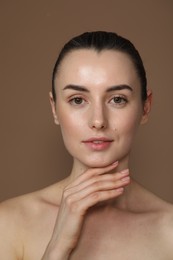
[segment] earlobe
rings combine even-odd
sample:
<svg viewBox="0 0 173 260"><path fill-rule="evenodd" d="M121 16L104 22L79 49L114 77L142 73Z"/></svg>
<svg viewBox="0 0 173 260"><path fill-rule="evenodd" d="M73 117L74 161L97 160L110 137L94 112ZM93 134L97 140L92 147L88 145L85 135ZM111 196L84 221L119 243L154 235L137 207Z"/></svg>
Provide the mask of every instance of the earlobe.
<svg viewBox="0 0 173 260"><path fill-rule="evenodd" d="M52 92L49 92L49 98L51 106L53 116L55 124L58 125L59 125L59 122L57 116L56 110L56 106L55 102L53 98Z"/></svg>
<svg viewBox="0 0 173 260"><path fill-rule="evenodd" d="M147 90L147 98L144 104L143 109L143 113L141 121L141 124L145 124L148 120L151 109L152 97L152 92L151 90Z"/></svg>

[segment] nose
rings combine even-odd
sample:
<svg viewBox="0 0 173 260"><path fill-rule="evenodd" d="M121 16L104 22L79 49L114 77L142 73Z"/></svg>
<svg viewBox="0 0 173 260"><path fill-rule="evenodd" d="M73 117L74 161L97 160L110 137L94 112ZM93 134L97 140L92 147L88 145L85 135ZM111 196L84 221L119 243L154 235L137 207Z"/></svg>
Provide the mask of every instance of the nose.
<svg viewBox="0 0 173 260"><path fill-rule="evenodd" d="M91 110L91 115L89 123L90 128L99 130L100 129L105 129L107 126L107 117L105 109L102 105L95 105Z"/></svg>

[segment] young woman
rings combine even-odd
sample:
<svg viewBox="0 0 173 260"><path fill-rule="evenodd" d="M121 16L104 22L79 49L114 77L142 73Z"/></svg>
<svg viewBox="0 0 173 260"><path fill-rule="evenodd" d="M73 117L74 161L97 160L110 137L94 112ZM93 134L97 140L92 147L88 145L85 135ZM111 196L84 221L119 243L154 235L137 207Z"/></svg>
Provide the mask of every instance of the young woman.
<svg viewBox="0 0 173 260"><path fill-rule="evenodd" d="M9 200L1 204L0 209L0 259L13 260L64 260L68 259L83 260L156 260L173 260L173 206L163 201L136 183L129 168L129 157L133 141L139 126L147 122L151 106L152 92L147 87L147 81L143 64L138 52L130 41L114 33L104 32L89 32L76 37L68 42L62 50L55 65L52 82L53 87L50 96L50 100L55 123L61 127L63 139L67 149L73 157L73 166L69 177L55 184L40 191Z"/></svg>

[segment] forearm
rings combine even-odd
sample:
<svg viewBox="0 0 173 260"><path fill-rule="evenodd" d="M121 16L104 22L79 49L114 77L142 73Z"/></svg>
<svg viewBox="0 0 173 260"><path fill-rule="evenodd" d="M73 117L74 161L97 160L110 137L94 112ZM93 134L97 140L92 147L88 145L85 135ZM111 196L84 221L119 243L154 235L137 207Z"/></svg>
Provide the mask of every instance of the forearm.
<svg viewBox="0 0 173 260"><path fill-rule="evenodd" d="M50 243L49 243L42 260L69 260L73 250L75 249L78 243L81 234L84 218L86 213L89 208L95 205L100 202L107 200L114 199L122 194L125 186L129 183L129 179L127 182L127 176L130 174L127 168L126 171L112 173L108 174L103 174L106 172L110 172L117 166L117 162L113 164L102 168L98 168L89 169L86 173L81 175L71 183L64 189L60 207L59 206L58 216ZM123 181L124 178L126 181Z"/></svg>
<svg viewBox="0 0 173 260"><path fill-rule="evenodd" d="M56 253L49 252L45 252L45 253L41 260L69 260L69 256L70 258L69 254L68 254L64 252L59 252L55 254Z"/></svg>
<svg viewBox="0 0 173 260"><path fill-rule="evenodd" d="M68 246L63 245L63 246L58 245L54 246L52 243L48 243L50 244L48 245L46 250L41 260L69 260L71 253L72 249L67 247Z"/></svg>

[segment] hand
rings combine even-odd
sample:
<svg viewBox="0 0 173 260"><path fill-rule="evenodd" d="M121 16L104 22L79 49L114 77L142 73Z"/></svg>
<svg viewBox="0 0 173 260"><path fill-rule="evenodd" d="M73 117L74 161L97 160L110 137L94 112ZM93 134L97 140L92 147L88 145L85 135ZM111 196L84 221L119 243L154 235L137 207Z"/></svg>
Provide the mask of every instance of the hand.
<svg viewBox="0 0 173 260"><path fill-rule="evenodd" d="M65 252L70 255L71 252L77 245L82 228L84 217L88 209L93 206L100 202L114 198L118 197L122 194L124 189L123 187L129 184L129 171L125 170L121 172L113 173L108 173L115 169L118 163L113 164L102 168L95 168L89 169L78 177L64 189L56 223L55 226L52 238L50 242L51 247L58 256L58 251Z"/></svg>

